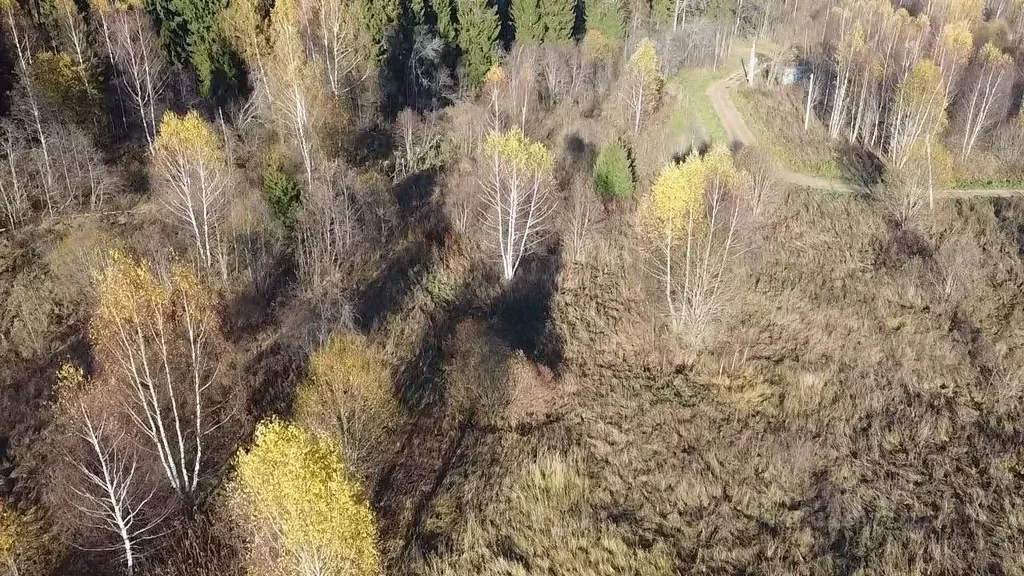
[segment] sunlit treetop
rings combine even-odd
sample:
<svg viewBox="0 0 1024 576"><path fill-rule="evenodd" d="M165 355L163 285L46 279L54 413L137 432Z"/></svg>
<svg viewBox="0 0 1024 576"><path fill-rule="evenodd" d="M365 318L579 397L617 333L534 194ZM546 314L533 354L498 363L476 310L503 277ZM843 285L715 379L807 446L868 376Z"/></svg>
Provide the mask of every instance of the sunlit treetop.
<svg viewBox="0 0 1024 576"><path fill-rule="evenodd" d="M521 128L516 127L505 133L493 131L488 135L485 144L486 150L517 167L540 173L547 173L551 171L554 162L553 155L549 149L541 143L532 140L525 136Z"/></svg>
<svg viewBox="0 0 1024 576"><path fill-rule="evenodd" d="M495 63L487 72L485 76L485 85L491 87L503 85L507 80L507 75L503 67Z"/></svg>
<svg viewBox="0 0 1024 576"><path fill-rule="evenodd" d="M638 72L642 72L646 75L655 76L659 74L659 61L655 45L649 38L643 38L630 58L628 63L628 67L631 71Z"/></svg>
<svg viewBox="0 0 1024 576"><path fill-rule="evenodd" d="M1001 66L1009 66L1013 64L1012 56L1003 52L997 45L990 41L985 43L979 50L979 58L983 63Z"/></svg>
<svg viewBox="0 0 1024 576"><path fill-rule="evenodd" d="M973 44L973 35L970 28L970 24L965 21L956 21L943 26L940 36L940 41L941 49L944 55L944 60L951 64L959 64L965 61L970 54Z"/></svg>
<svg viewBox="0 0 1024 576"><path fill-rule="evenodd" d="M705 185L707 174L707 166L697 153L693 152L681 163L673 163L666 166L655 181L640 211L641 222L658 234L680 234L691 220L700 220L704 217L705 195Z"/></svg>
<svg viewBox="0 0 1024 576"><path fill-rule="evenodd" d="M100 276L100 300L97 318L99 329L112 329L121 324L134 322L137 318L155 314L162 314L169 301L169 292L157 279L147 263L133 258L120 250L115 250L110 253L107 266Z"/></svg>
<svg viewBox="0 0 1024 576"><path fill-rule="evenodd" d="M981 19L984 11L984 0L946 0L948 5L948 11L946 15L946 20L952 22L958 21L975 22Z"/></svg>
<svg viewBox="0 0 1024 576"><path fill-rule="evenodd" d="M160 125L156 145L158 151L168 153L203 159L208 162L224 163L224 159L220 140L210 124L197 112L193 110L183 115L179 115L169 111L165 113Z"/></svg>
<svg viewBox="0 0 1024 576"><path fill-rule="evenodd" d="M17 575L42 574L47 573L49 561L46 554L45 537L41 529L36 515L32 513L19 513L12 509L4 500L0 498L0 564L7 574Z"/></svg>
<svg viewBox="0 0 1024 576"><path fill-rule="evenodd" d="M247 521L257 528L266 527L280 539L285 573L299 573L299 563L313 561L324 569L323 573L357 576L380 576L381 570L376 521L359 482L347 475L336 444L301 427L275 418L258 424L252 448L237 455L235 478L229 488L229 495Z"/></svg>
<svg viewBox="0 0 1024 576"><path fill-rule="evenodd" d="M244 58L251 59L266 53L269 49L269 44L263 32L263 23L260 17L258 0L231 0L228 6L220 13L219 20L220 29L231 44Z"/></svg>
<svg viewBox="0 0 1024 576"><path fill-rule="evenodd" d="M89 0L89 4L92 10L100 14L106 14L116 10L140 9L144 7L143 0Z"/></svg>
<svg viewBox="0 0 1024 576"><path fill-rule="evenodd" d="M33 74L41 89L48 104L63 114L71 115L74 121L81 123L88 122L95 112L96 94L85 85L78 64L68 52L41 52L34 57L32 63Z"/></svg>
<svg viewBox="0 0 1024 576"><path fill-rule="evenodd" d="M80 415L79 401L88 390L90 382L82 368L69 363L64 363L56 372L56 387L55 391L56 401L56 413L64 420L77 421Z"/></svg>

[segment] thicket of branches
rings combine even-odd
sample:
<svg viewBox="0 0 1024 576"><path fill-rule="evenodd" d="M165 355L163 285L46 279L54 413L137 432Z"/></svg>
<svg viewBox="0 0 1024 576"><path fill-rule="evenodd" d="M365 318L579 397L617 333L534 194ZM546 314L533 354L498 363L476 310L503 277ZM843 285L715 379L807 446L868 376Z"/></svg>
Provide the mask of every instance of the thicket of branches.
<svg viewBox="0 0 1024 576"><path fill-rule="evenodd" d="M943 157L966 162L1015 120L1018 3L947 0L896 7L886 1L711 0L487 2L481 0L143 1L0 0L5 79L0 134L0 568L12 574L421 574L741 572L827 564L826 554L849 555L851 565L871 551L834 549L833 525L774 530L794 539L757 548L714 535L709 521L758 500L717 476L701 485L697 473L657 481L679 496L673 512L659 489L630 495L613 465L629 465L646 491L650 477L617 442L634 435L619 400L647 427L663 405L709 412L667 421L716 427L719 415L756 420L766 391L734 375L800 356L762 345L772 331L745 332L741 318L774 318L759 289L784 285L791 272L773 239L794 209L766 152L716 142L705 150L684 147L675 114L691 105L682 86L696 69L719 69L753 41L800 42L823 88L816 108L832 135L886 154L896 195L885 205L899 225L890 238L866 224L878 261L831 264L882 269L926 259L935 305L959 323L993 253L932 214L929 232L916 227ZM1008 400L992 422L1015 431L1017 388L1008 371L997 393ZM722 546L706 558L698 550L701 537ZM866 520L845 508L825 518ZM843 254L855 260L870 251L859 243ZM857 416L869 420L877 413L854 401ZM938 571L958 564L939 557Z"/></svg>

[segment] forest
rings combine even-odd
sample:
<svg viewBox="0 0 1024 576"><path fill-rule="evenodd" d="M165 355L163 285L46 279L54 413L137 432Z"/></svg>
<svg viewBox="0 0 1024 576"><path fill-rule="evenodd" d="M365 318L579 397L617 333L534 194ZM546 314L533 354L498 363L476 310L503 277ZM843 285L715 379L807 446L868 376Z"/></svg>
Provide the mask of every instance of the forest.
<svg viewBox="0 0 1024 576"><path fill-rule="evenodd" d="M262 576L969 575L1024 575L1024 0L0 0L0 572L7 575Z"/></svg>

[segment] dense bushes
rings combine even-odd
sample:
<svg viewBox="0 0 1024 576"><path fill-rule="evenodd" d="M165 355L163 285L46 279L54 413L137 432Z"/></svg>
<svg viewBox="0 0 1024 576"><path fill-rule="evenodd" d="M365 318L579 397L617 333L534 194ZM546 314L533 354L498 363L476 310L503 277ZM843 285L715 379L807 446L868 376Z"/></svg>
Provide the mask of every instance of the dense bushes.
<svg viewBox="0 0 1024 576"><path fill-rule="evenodd" d="M625 198L632 195L635 187L631 161L628 152L622 140L616 140L603 146L596 160L594 168L594 184L598 191L605 197L609 199Z"/></svg>

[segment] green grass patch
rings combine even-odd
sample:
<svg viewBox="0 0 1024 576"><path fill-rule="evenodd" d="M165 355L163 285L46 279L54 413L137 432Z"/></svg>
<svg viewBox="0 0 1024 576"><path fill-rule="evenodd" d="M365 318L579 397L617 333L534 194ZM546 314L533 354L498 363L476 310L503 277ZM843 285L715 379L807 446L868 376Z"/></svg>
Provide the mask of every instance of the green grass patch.
<svg viewBox="0 0 1024 576"><path fill-rule="evenodd" d="M678 105L668 124L669 135L680 138L692 125L699 125L704 134L704 141L711 142L726 141L727 135L707 94L708 88L716 81L734 72L729 66L723 66L717 71L706 69L690 69L682 72L669 81L677 85L680 91Z"/></svg>
<svg viewBox="0 0 1024 576"><path fill-rule="evenodd" d="M785 167L799 173L835 180L846 180L850 178L842 164L840 156L828 137L824 126L814 118L806 132L803 128L803 105L801 92L792 88L781 88L755 89L735 88L730 94L732 101L763 148Z"/></svg>

